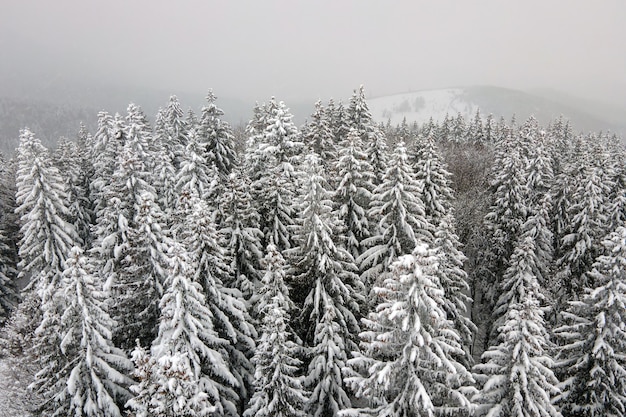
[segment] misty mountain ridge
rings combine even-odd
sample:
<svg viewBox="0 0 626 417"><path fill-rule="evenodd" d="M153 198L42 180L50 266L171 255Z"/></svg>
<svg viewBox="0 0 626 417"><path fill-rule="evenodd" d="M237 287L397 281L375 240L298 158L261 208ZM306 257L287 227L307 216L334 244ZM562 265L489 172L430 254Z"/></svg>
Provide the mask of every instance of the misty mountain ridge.
<svg viewBox="0 0 626 417"><path fill-rule="evenodd" d="M472 118L478 109L483 119L491 113L496 119L503 117L508 121L514 114L518 121L523 121L532 115L543 125L561 116L569 120L576 132L603 131L612 131L623 137L626 133L626 110L603 103L598 103L551 91L531 93L512 89L490 86L465 87L418 91L373 98L367 100L374 120L384 123L390 121L392 125L400 124L406 117L407 123L425 123L432 117L434 121L442 121L446 116L456 117L459 113L467 119Z"/></svg>
<svg viewBox="0 0 626 417"><path fill-rule="evenodd" d="M85 85L81 86L50 81L35 88L15 82L7 84L0 93L0 152L11 155L19 142L19 130L28 126L49 147L54 147L60 137L75 138L81 122L94 134L98 112L103 110L113 114L117 113L124 114L130 102L140 105L151 122L159 108L166 106L171 94L176 94L185 110L191 109L198 114L205 102L206 91L191 93L183 91L171 92L137 86L111 85L105 86ZM373 118L380 123L400 124L405 117L408 123L426 123L431 117L436 121L442 121L446 116L455 117L459 113L466 118L473 118L479 108L483 118L490 114L497 118L503 117L508 120L514 115L521 121L533 114L541 123L547 123L561 115L570 120L575 131L612 131L622 136L626 136L626 110L602 103L597 103L553 91L539 91L531 93L517 90L490 86L464 87L426 90L369 98L368 102ZM225 111L224 119L235 125L245 124L252 116L254 103L221 95L228 93L215 89L218 98L217 105ZM286 102L297 125L306 122L312 112L315 99Z"/></svg>

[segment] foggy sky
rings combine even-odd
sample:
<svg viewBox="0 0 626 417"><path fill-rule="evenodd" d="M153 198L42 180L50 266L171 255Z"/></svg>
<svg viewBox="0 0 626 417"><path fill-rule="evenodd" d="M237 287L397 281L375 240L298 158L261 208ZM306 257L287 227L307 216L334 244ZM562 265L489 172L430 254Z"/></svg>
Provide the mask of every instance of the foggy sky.
<svg viewBox="0 0 626 417"><path fill-rule="evenodd" d="M281 99L348 97L358 84L365 84L369 97L423 89L473 85L492 85L521 89L548 88L626 106L626 2L622 0L475 0L386 1L380 0L254 1L92 0L0 0L0 96L6 80L24 77L53 80L59 78L140 85L165 90L205 91L210 87L220 96L262 101L273 95Z"/></svg>

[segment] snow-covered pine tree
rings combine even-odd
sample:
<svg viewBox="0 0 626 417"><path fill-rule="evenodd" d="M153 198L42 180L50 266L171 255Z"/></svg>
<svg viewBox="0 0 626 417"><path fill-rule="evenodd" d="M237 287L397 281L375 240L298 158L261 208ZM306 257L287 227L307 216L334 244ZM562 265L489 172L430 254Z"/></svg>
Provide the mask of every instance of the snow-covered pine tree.
<svg viewBox="0 0 626 417"><path fill-rule="evenodd" d="M194 195L202 199L207 200L215 194L217 179L212 168L207 154L206 145L198 134L196 130L192 128L188 131L187 138L187 143L184 152L181 156L180 167L176 177L175 186L177 196L184 194Z"/></svg>
<svg viewBox="0 0 626 417"><path fill-rule="evenodd" d="M182 227L177 238L191 254L193 263L191 267L194 272L194 280L201 284L206 298L206 303L212 315L212 324L219 337L229 342L224 346L223 354L231 374L235 377L236 383L228 386L224 385L224 392L220 393L221 406L226 416L238 416L244 408L249 398L249 390L253 382L254 368L250 361L255 348L256 331L252 325L245 301L240 291L228 285L234 280L229 260L221 245L214 221L206 202L193 197L181 208L186 210L183 229Z"/></svg>
<svg viewBox="0 0 626 417"><path fill-rule="evenodd" d="M609 197L608 220L613 228L626 225L626 151L620 141L613 139L607 144L607 148L609 156L608 165L609 165L610 181L612 188Z"/></svg>
<svg viewBox="0 0 626 417"><path fill-rule="evenodd" d="M484 122L483 131L484 144L493 144L496 140L498 133L497 126L492 113L490 113L486 118Z"/></svg>
<svg viewBox="0 0 626 417"><path fill-rule="evenodd" d="M339 156L335 170L339 178L339 184L334 192L335 210L345 232L344 242L340 242L356 260L365 250L362 242L370 236L370 226L367 214L372 195L374 176L364 151L362 142L356 130L351 129L341 145Z"/></svg>
<svg viewBox="0 0 626 417"><path fill-rule="evenodd" d="M475 366L476 377L482 389L472 399L477 405L476 416L502 417L506 416L525 417L537 417L541 416L560 417L560 412L552 403L553 396L558 393L557 380L552 370L553 361L549 353L548 333L545 327L542 308L540 304L542 297L538 282L527 265L518 265L525 272L525 279L508 280L511 291L519 291L520 297L510 301L505 315L503 325L499 327L498 344L491 347L482 355L484 363ZM528 251L528 239L517 246L516 251ZM511 268L517 267L513 260ZM520 255L520 260L526 256Z"/></svg>
<svg viewBox="0 0 626 417"><path fill-rule="evenodd" d="M362 242L367 248L357 260L363 272L362 277L368 291L373 287L377 279L382 279L382 275L389 271L390 264L400 256L410 254L419 240L432 244L433 239L434 227L426 218L423 204L419 197L421 193L421 185L409 164L404 143L397 144L382 182L374 191L368 214L370 218L380 219L374 234Z"/></svg>
<svg viewBox="0 0 626 417"><path fill-rule="evenodd" d="M291 253L293 257L293 279L299 291L308 293L304 301L300 318L304 343L314 351L305 384L313 392L307 407L309 414L317 416L334 416L339 410L350 406L343 382L342 368L350 352L359 350L355 338L360 330L357 318L363 299L363 285L359 278L354 260L348 252L335 244L335 233L340 233L339 223L332 211L331 193L327 190L328 186L321 173L322 168L317 155L311 154L306 157L308 177L304 187L299 210L301 214L296 234L296 241L300 243Z"/></svg>
<svg viewBox="0 0 626 417"><path fill-rule="evenodd" d="M16 283L17 273L17 242L19 239L19 224L15 215L15 176L13 171L14 165L12 162L8 163L5 161L4 156L0 153L0 328L4 325L10 314L15 308L20 300ZM9 233L13 233L12 238L14 239L9 239Z"/></svg>
<svg viewBox="0 0 626 417"><path fill-rule="evenodd" d="M236 168L230 175L226 183L225 190L221 198L220 204L225 214L219 231L223 236L231 260L231 268L234 274L234 286L239 289L246 300L250 300L252 296L256 294L262 277L261 262L263 255L262 241L263 235L258 227L260 217L254 205L249 191L250 187L249 179L243 174L240 168Z"/></svg>
<svg viewBox="0 0 626 417"><path fill-rule="evenodd" d="M449 213L441 219L435 229L433 246L438 252L439 258L439 267L436 272L444 292L443 307L447 318L451 321L454 328L460 336L460 342L464 352L463 356L458 358L467 368L473 363L471 352L472 341L476 332L477 328L468 315L468 308L472 303L468 281L468 276L464 269L465 256L460 249L461 245L455 231L453 214Z"/></svg>
<svg viewBox="0 0 626 417"><path fill-rule="evenodd" d="M206 304L202 286L198 281L194 269L194 263L182 245L176 244L170 248L171 267L166 283L166 289L160 301L160 315L158 336L152 345L150 357L139 345L135 350L133 356L136 363L139 383L130 388L136 396L127 403L136 416L191 416L228 415L229 410L224 410L222 396L237 384L223 355L227 341L219 337L213 326L214 316Z"/></svg>
<svg viewBox="0 0 626 417"><path fill-rule="evenodd" d="M558 272L557 277L562 295L568 300L578 298L583 288L594 285L587 280L592 277L584 273L589 272L594 261L602 252L601 240L608 234L608 202L611 186L606 175L605 169L602 165L606 159L597 154L593 159L589 158L590 165L581 168L581 175L572 195L572 203L568 210L570 222L562 239L560 250L561 256L557 261Z"/></svg>
<svg viewBox="0 0 626 417"><path fill-rule="evenodd" d="M339 146L342 142L346 140L350 127L346 110L342 102L335 104L334 100L331 98L328 103L327 108L327 113L330 119L330 127L334 136L335 144Z"/></svg>
<svg viewBox="0 0 626 417"><path fill-rule="evenodd" d="M526 177L528 194L527 201L527 218L520 231L523 236L530 236L534 241L535 260L536 274L539 284L546 289L546 296L552 292L554 285L554 278L551 272L553 268L554 236L551 227L551 216L553 206L551 190L554 186L554 178L553 171L554 161L547 149L549 139L544 131L538 129L530 118L531 123L527 123L519 130L522 136L526 135L526 139L529 157ZM553 304L550 298L548 303ZM531 128L525 128L528 124Z"/></svg>
<svg viewBox="0 0 626 417"><path fill-rule="evenodd" d="M185 115L177 96L171 95L168 104L163 113L163 138L167 138L164 144L168 154L170 155L176 172L180 165L180 159L187 144L188 136L187 138L188 130L196 126L190 126L189 121L185 119Z"/></svg>
<svg viewBox="0 0 626 417"><path fill-rule="evenodd" d="M62 288L66 306L62 314L60 325L61 349L68 372L67 379L55 397L62 398L69 406L67 416L104 417L117 417L122 415L120 408L130 396L127 388L132 381L128 376L132 369L132 364L121 350L112 345L112 330L115 324L107 312L106 300L110 294L102 290L103 283L99 281L91 263L80 248L74 247L68 257L63 275Z"/></svg>
<svg viewBox="0 0 626 417"><path fill-rule="evenodd" d="M131 386L131 390L136 394L127 404L129 417L177 417L182 415L193 417L204 417L212 415L218 409L210 403L207 393L198 390L198 383L188 362L184 356L163 355L158 361L153 357L141 346L137 346L132 353L132 359L136 367L135 376L140 382L136 385Z"/></svg>
<svg viewBox="0 0 626 417"><path fill-rule="evenodd" d="M484 297L488 312L492 310L499 296L498 278L503 274L507 267L522 226L528 215L527 199L528 193L525 177L528 159L524 156L517 136L509 134L497 142L495 153L495 159L490 176L490 186L493 191L493 201L484 220L490 242L489 252L485 255L482 261L485 265L481 270L485 272L479 277L475 277L474 280L479 279L484 281L482 299Z"/></svg>
<svg viewBox="0 0 626 417"><path fill-rule="evenodd" d="M586 156L588 152L586 145L580 136L574 140L573 139L568 142L562 142L552 129L550 135L549 149L554 163L553 171L554 175L554 180L550 195L552 203L552 227L554 238L555 260L563 256L564 249L562 246L563 237L569 232L568 229L571 221L569 209L572 204L573 193L577 185L582 181L583 169L587 164Z"/></svg>
<svg viewBox="0 0 626 417"><path fill-rule="evenodd" d="M248 408L242 416L247 417L303 417L307 415L304 410L307 399L307 394L303 387L301 378L296 376L302 363L298 358L302 350L294 341L294 336L290 329L290 312L294 309L285 280L285 262L276 246L270 243L266 249L267 254L264 259L265 273L259 293L258 314L261 322L258 346L252 360L256 368L254 385L255 389Z"/></svg>
<svg viewBox="0 0 626 417"><path fill-rule="evenodd" d="M349 127L355 129L360 137L366 150L368 161L372 168L375 178L373 183L377 186L382 182L387 168L387 151L386 138L373 119L366 101L364 86L361 85L358 92L355 90L350 100L349 106L347 110L347 118Z"/></svg>
<svg viewBox="0 0 626 417"><path fill-rule="evenodd" d="M17 161L15 157L7 161L2 160L0 167L0 229L5 236L8 247L7 259L10 260L10 265L17 270L18 254L18 243L21 238L19 217L15 210L17 206L16 201L16 181Z"/></svg>
<svg viewBox="0 0 626 417"><path fill-rule="evenodd" d="M155 338L158 330L159 302L163 294L170 261L168 253L173 243L168 233L165 217L152 193L144 191L138 197L136 211L131 227L125 233L126 240L123 250L123 255L119 260L117 277L108 283L112 288L116 301L113 312L118 325L115 332L115 344L128 350L132 349L133 341L138 339L142 345L149 345Z"/></svg>
<svg viewBox="0 0 626 417"><path fill-rule="evenodd" d="M363 322L366 329L360 334L363 355L356 355L347 362L354 374L345 380L352 386L357 396L369 401L369 406L362 409L349 410L339 414L344 416L369 415L402 417L446 415L469 415L470 403L464 392L468 384L473 382L471 374L453 357L464 354L459 343L459 337L443 310L444 291L436 275L439 260L435 252L422 242L418 242L412 254L399 256L391 267L391 271L381 286L374 289L378 304L375 310Z"/></svg>
<svg viewBox="0 0 626 417"><path fill-rule="evenodd" d="M19 307L26 309L38 307L38 311L29 310L25 312L30 318L27 329L13 329L14 332L28 336L24 339L30 346L20 349L24 351L29 349L39 368L32 386L35 391L43 395L44 402L36 405L40 411L49 414L64 415L65 406L63 402L51 399L58 390L56 387L66 379L68 370L63 367L62 353L60 347L60 315L64 308L64 301L60 294L61 277L70 248L79 243L80 239L72 224L68 222L70 214L66 204L68 200L65 184L58 170L52 163L47 151L28 129L24 129L21 134L18 152L18 168L16 178L16 202L18 206L15 212L20 215L22 236L19 249L20 261L18 265L22 277L30 280L26 288L27 296L35 292L37 301L26 303Z"/></svg>
<svg viewBox="0 0 626 417"><path fill-rule="evenodd" d="M415 161L413 167L416 177L422 184L421 200L423 201L426 216L430 223L436 226L448 215L451 214L452 205L454 198L450 179L451 175L446 168L445 164L440 155L434 140L434 136L429 136L422 140L415 156L410 154L409 158Z"/></svg>
<svg viewBox="0 0 626 417"><path fill-rule="evenodd" d="M181 145L172 143L173 139L170 135L166 119L166 110L159 109L156 116L153 138L154 143L153 147L155 155L155 165L152 182L159 197L159 202L164 212L170 214L175 208L177 197L175 186L176 175L179 161L178 156L181 152Z"/></svg>
<svg viewBox="0 0 626 417"><path fill-rule="evenodd" d="M467 127L465 134L465 142L475 144L481 144L485 143L484 130L482 118L480 113L480 109L477 109L473 119L472 119Z"/></svg>
<svg viewBox="0 0 626 417"><path fill-rule="evenodd" d="M563 313L565 324L553 331L563 341L558 358L561 381L560 387L562 392L557 399L557 403L566 417L580 416L591 417L626 415L626 333L624 327L626 320L626 228L619 227L602 242L606 250L604 255L598 257L589 274L595 287L585 289L580 301L571 301L568 310Z"/></svg>
<svg viewBox="0 0 626 417"><path fill-rule="evenodd" d="M89 185L90 179L87 164L86 149L81 149L77 143L64 138L60 140L53 155L54 163L62 174L65 181L68 196L68 200L66 204L69 209L70 215L69 219L73 224L84 246L88 246L91 240L90 231L93 216L91 204L89 197Z"/></svg>
<svg viewBox="0 0 626 417"><path fill-rule="evenodd" d="M20 260L19 267L21 275L30 279L29 287L38 291L46 289L50 285L56 287L59 282L65 259L71 247L80 242L74 227L68 220L70 214L67 205L68 197L64 182L58 169L54 167L47 151L30 130L26 129L21 132L20 143L17 152L18 167L16 175L16 199L17 207L16 212L20 217L22 240L21 238L19 252Z"/></svg>
<svg viewBox="0 0 626 417"><path fill-rule="evenodd" d="M7 244L7 240L2 230L0 228L0 328L4 325L10 314L16 307L20 300L15 280L17 274L9 245Z"/></svg>
<svg viewBox="0 0 626 417"><path fill-rule="evenodd" d="M217 98L210 89L206 97L207 105L202 109L198 133L201 142L205 144L206 148L207 162L215 166L221 179L225 179L232 171L237 164L233 133L229 124L222 119L224 112L215 105Z"/></svg>
<svg viewBox="0 0 626 417"><path fill-rule="evenodd" d="M34 391L43 395L43 402L36 405L40 411L49 415L56 411L58 415L64 415L63 403L49 399L52 394L59 391L56 387L67 378L67 369L63 367L62 353L60 349L60 315L64 308L64 301L59 293L61 277L70 248L79 243L79 238L72 224L68 222L69 211L66 205L68 199L65 184L57 168L53 166L50 156L39 140L26 128L21 133L17 153L18 167L16 175L16 214L20 215L21 236L19 251L20 261L18 265L21 277L29 280L26 290L26 298L30 298L29 302L20 305L20 315L29 317L29 322L12 322L12 324L27 325L27 329L11 328L10 333L22 335L22 340L29 345L17 349L29 353L30 357L24 360L34 359L39 369L32 385Z"/></svg>
<svg viewBox="0 0 626 417"><path fill-rule="evenodd" d="M115 119L109 114L101 111L98 115L98 127L92 141L92 147L90 151L90 160L93 167L93 177L90 183L90 200L93 206L94 215L106 207L107 203L107 199L104 195L104 188L110 181L116 166L117 158L120 150L123 145L122 127L119 125L123 122L119 117Z"/></svg>
<svg viewBox="0 0 626 417"><path fill-rule="evenodd" d="M125 128L124 135L125 141L124 146L129 148L142 160L149 172L156 168L156 162L158 148L158 144L155 142L151 127L147 117L139 105L130 102L127 108L127 113L125 117Z"/></svg>
<svg viewBox="0 0 626 417"><path fill-rule="evenodd" d="M325 176L330 183L334 184L336 180L336 176L334 170L337 158L337 152L334 134L331 128L330 117L328 110L324 108L320 100L315 103L314 111L311 116L311 119L303 130L303 137L302 139L306 146L320 157L320 162L324 168Z"/></svg>
<svg viewBox="0 0 626 417"><path fill-rule="evenodd" d="M265 246L271 237L276 245L281 251L293 247L293 241L291 229L294 223L295 215L293 211L293 206L299 175L299 156L304 146L300 140L298 130L291 120L292 116L282 101L277 103L273 98L268 104L262 121L266 124L261 133L255 137L256 147L253 158L254 170L251 174L252 184L252 195L257 204L258 210L261 217L261 229L264 234Z"/></svg>

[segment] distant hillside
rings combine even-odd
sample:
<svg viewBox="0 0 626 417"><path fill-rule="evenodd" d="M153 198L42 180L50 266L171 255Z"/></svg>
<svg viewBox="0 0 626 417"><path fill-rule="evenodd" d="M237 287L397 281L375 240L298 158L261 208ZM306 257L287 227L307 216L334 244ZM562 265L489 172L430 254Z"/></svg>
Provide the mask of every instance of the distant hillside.
<svg viewBox="0 0 626 417"><path fill-rule="evenodd" d="M91 131L95 130L97 119L97 112L94 110L60 104L0 97L0 151L7 156L12 154L19 143L19 130L27 127L35 133L45 146L53 148L60 137L75 138L78 132L81 121Z"/></svg>
<svg viewBox="0 0 626 417"><path fill-rule="evenodd" d="M427 122L431 116L435 121L444 119L446 115L455 116L460 113L466 117L473 117L478 108L484 118L491 113L497 118L502 116L509 120L514 113L520 122L533 115L542 123L547 123L562 115L570 120L576 131L613 131L623 136L626 134L626 118L620 120L614 114L620 110L614 109L610 112L581 100L569 99L565 96L557 99L510 89L487 86L476 86L474 87L419 91L369 99L368 101L373 117L380 122L391 120L392 124L400 124L405 117L408 123L416 122L421 123Z"/></svg>

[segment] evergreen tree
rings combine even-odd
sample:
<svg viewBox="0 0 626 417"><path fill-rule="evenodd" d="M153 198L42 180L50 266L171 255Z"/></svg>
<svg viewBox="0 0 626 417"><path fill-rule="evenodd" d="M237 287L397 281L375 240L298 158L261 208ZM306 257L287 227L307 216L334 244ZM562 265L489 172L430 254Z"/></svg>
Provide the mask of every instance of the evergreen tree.
<svg viewBox="0 0 626 417"><path fill-rule="evenodd" d="M220 392L220 401L225 415L236 416L245 406L249 397L248 391L253 383L253 367L250 361L255 348L256 331L252 325L243 297L240 291L228 285L233 281L233 273L230 269L230 263L220 243L213 218L205 202L192 197L187 206L183 206L186 210L185 223L178 237L193 258L191 269L194 273L194 280L202 286L206 299L207 308L211 311L213 327L219 337L227 341L222 352L236 383L223 386L223 392Z"/></svg>
<svg viewBox="0 0 626 417"><path fill-rule="evenodd" d="M327 189L328 185L321 175L321 169L316 154L307 156L306 163L309 168L308 180L305 185L300 210L302 214L296 240L302 244L293 250L294 260L294 281L307 290L308 294L304 301L301 317L305 345L313 348L314 352L305 384L313 393L308 404L309 413L320 416L335 415L339 409L350 405L343 384L341 371L349 352L359 349L353 337L360 332L357 318L359 314L359 304L362 300L363 286L356 273L357 269L353 259L346 250L336 246L334 240L334 231L340 230L336 219L332 214L331 194ZM343 345L343 350L339 351L337 345Z"/></svg>
<svg viewBox="0 0 626 417"><path fill-rule="evenodd" d="M458 358L467 368L473 363L470 349L473 338L477 330L476 326L468 316L468 308L472 303L468 281L468 276L463 268L466 258L460 249L461 245L454 229L453 216L449 214L439 222L435 230L433 247L437 248L440 259L437 274L444 292L443 308L447 317L452 323L454 328L460 336L460 342L464 352L463 356Z"/></svg>
<svg viewBox="0 0 626 417"><path fill-rule="evenodd" d="M499 297L499 290L497 278L503 274L507 267L522 226L528 215L527 197L528 193L525 176L527 163L517 137L507 136L497 144L495 161L492 170L490 185L494 193L491 206L484 220L490 242L490 248L483 261L487 265L485 269L487 273L479 279L485 280L484 295L490 311Z"/></svg>
<svg viewBox="0 0 626 417"><path fill-rule="evenodd" d="M372 168L375 178L373 183L377 186L382 182L387 168L387 150L386 139L374 121L368 107L365 96L364 86L361 85L358 91L355 91L350 100L349 107L347 111L347 118L349 127L356 130L364 145L367 153L368 161Z"/></svg>
<svg viewBox="0 0 626 417"><path fill-rule="evenodd" d="M114 347L112 341L112 329L115 324L106 310L107 293L101 290L102 286L93 271L93 267L80 248L73 247L69 256L63 276L63 294L66 301L66 308L62 315L60 324L61 336L61 349L65 366L69 367L67 381L57 396L66 400L69 404L68 416L87 416L110 417L122 415L119 407L130 396L126 388L131 382L127 374L132 370L132 365L121 350Z"/></svg>
<svg viewBox="0 0 626 417"><path fill-rule="evenodd" d="M299 137L299 132L291 120L292 116L282 102L277 103L272 99L265 110L262 133L256 138L257 142L254 159L256 159L254 170L251 174L252 184L252 194L257 204L258 210L261 217L261 229L264 234L265 246L271 237L275 244L281 251L293 247L292 231L295 217L293 206L299 173L298 168L298 155L302 152L303 145Z"/></svg>
<svg viewBox="0 0 626 417"><path fill-rule="evenodd" d="M170 128L166 119L166 110L159 109L156 117L153 138L154 145L155 165L152 182L159 197L159 202L164 212L170 214L175 206L177 196L175 188L176 175L180 161L179 157L182 152L182 146L178 143L173 143L176 139L172 138L170 132Z"/></svg>
<svg viewBox="0 0 626 417"><path fill-rule="evenodd" d="M447 170L443 161L440 157L432 136L429 136L423 141L414 158L415 162L413 166L417 178L422 184L422 191L421 198L424 204L424 208L427 219L435 226L439 224L443 218L450 214L452 205L454 199L450 181L451 174Z"/></svg>
<svg viewBox="0 0 626 417"><path fill-rule="evenodd" d="M605 255L599 256L588 274L595 287L587 288L579 301L572 301L564 314L565 324L554 331L564 343L558 356L562 382L560 386L562 392L557 399L564 416L626 416L626 336L624 328L626 305L626 228L620 226L602 242L606 250Z"/></svg>
<svg viewBox="0 0 626 417"><path fill-rule="evenodd" d="M261 281L262 274L260 265L263 255L262 241L263 235L258 226L260 217L253 204L249 190L250 186L249 180L243 176L240 169L236 169L229 177L220 204L226 215L221 225L220 232L224 237L231 261L231 268L234 274L234 286L239 289L246 300L250 300L252 296L256 293Z"/></svg>
<svg viewBox="0 0 626 417"><path fill-rule="evenodd" d="M6 242L7 240L0 228L0 327L5 324L11 313L16 307L20 299L15 281L17 273L12 261L9 247Z"/></svg>
<svg viewBox="0 0 626 417"><path fill-rule="evenodd" d="M356 260L364 271L362 275L368 289L372 287L376 278L389 271L390 264L401 255L410 254L419 240L432 243L434 228L426 219L422 201L418 197L421 193L421 185L416 178L408 162L405 146L402 142L397 145L382 183L374 191L369 214L370 218L379 219L378 232L362 242L369 248Z"/></svg>
<svg viewBox="0 0 626 417"><path fill-rule="evenodd" d="M314 112L311 116L311 121L306 125L306 129L303 133L303 141L309 148L312 151L320 157L320 162L324 168L325 176L329 182L333 183L335 179L334 169L337 158L337 150L335 144L335 138L331 126L328 110L323 107L321 101L318 100L315 104Z"/></svg>
<svg viewBox="0 0 626 417"><path fill-rule="evenodd" d="M459 343L459 336L452 328L452 324L446 317L443 307L444 292L435 273L437 268L438 257L425 243L418 242L412 254L400 256L394 263L382 286L374 289L378 302L376 309L364 322L366 330L360 334L363 355L357 355L347 362L355 374L346 380L354 389L357 396L369 400L370 405L368 409L347 411L345 415L416 416L453 415L469 414L470 405L462 387L473 381L469 372L453 358L463 353Z"/></svg>
<svg viewBox="0 0 626 417"><path fill-rule="evenodd" d="M21 238L19 215L16 212L16 191L17 193L16 184L17 158L13 158L6 162L2 159L0 153L0 159L2 162L0 165L0 230L6 240L7 247L4 253L5 259L10 267L17 270L18 256L18 244Z"/></svg>
<svg viewBox="0 0 626 417"><path fill-rule="evenodd" d="M17 253L17 243L19 240L19 223L15 214L15 176L13 170L14 164L5 162L4 158L0 153L0 328L4 325L10 314L16 307L20 299L16 283L18 258Z"/></svg>
<svg viewBox="0 0 626 417"><path fill-rule="evenodd" d="M170 97L169 102L163 114L163 123L164 135L163 137L167 139L164 144L168 154L171 157L175 170L178 170L180 163L180 159L187 144L188 139L187 135L189 130L193 127L185 117L179 101L177 97L174 95Z"/></svg>
<svg viewBox="0 0 626 417"><path fill-rule="evenodd" d="M452 143L458 145L466 142L467 135L467 127L466 122L462 114L459 112L455 118L451 121L450 133L448 137L448 141Z"/></svg>
<svg viewBox="0 0 626 417"><path fill-rule="evenodd" d="M232 130L229 124L220 118L225 114L222 110L215 105L216 98L211 89L206 97L207 105L202 110L198 134L206 147L207 162L215 166L221 178L225 179L231 172L237 163Z"/></svg>
<svg viewBox="0 0 626 417"><path fill-rule="evenodd" d="M606 200L610 191L610 186L605 179L602 167L585 167L585 174L573 194L572 199L573 203L568 210L570 221L568 232L563 238L561 244L562 255L557 261L558 277L564 296L568 299L576 298L583 288L594 285L587 279L591 277L584 273L590 271L594 260L602 251L600 240L607 234L607 205Z"/></svg>
<svg viewBox="0 0 626 417"><path fill-rule="evenodd" d="M209 157L206 150L206 144L202 142L202 138L197 133L195 129L191 129L188 133L185 151L180 160L180 168L176 176L175 187L177 196L186 193L207 200L215 194L216 184L217 179L210 164Z"/></svg>
<svg viewBox="0 0 626 417"><path fill-rule="evenodd" d="M60 280L60 273L64 267L64 262L70 248L80 240L73 226L67 220L70 214L66 204L68 200L67 193L63 180L57 168L53 166L47 151L28 129L24 129L20 136L20 144L17 155L18 163L16 182L17 191L16 196L17 207L16 212L20 216L22 237L19 250L20 261L19 266L22 276L30 277L29 287L43 290L50 285L56 287Z"/></svg>
<svg viewBox="0 0 626 417"><path fill-rule="evenodd" d="M31 301L20 306L20 315L28 316L30 321L13 324L26 325L27 329L13 328L11 333L25 335L22 340L30 344L19 349L24 351L29 350L32 357L39 368L32 385L33 390L42 396L43 401L36 406L40 411L49 415L63 415L67 410L67 403L54 394L60 392L59 385L66 381L68 369L63 366L63 354L60 348L60 315L64 308L64 301L60 294L61 279L69 249L79 242L79 238L72 224L68 222L69 211L66 205L68 199L64 182L57 168L53 166L47 151L27 128L21 132L17 153L18 167L16 175L16 214L20 215L21 233L19 252L20 261L18 265L20 276L29 280L26 290L27 298L33 293Z"/></svg>
<svg viewBox="0 0 626 417"><path fill-rule="evenodd" d="M237 384L222 353L227 342L219 337L213 326L213 314L207 306L202 286L196 279L193 263L179 244L171 248L171 271L166 283L166 289L160 301L160 309L161 313L158 336L152 345L150 359L139 346L133 353L138 367L140 384L131 387L136 395L128 404L138 415L173 416L185 415L192 416L207 416L214 412L223 414L229 411L222 408L222 393Z"/></svg>
<svg viewBox="0 0 626 417"><path fill-rule="evenodd" d="M107 198L104 194L105 187L110 181L116 166L118 155L123 144L123 129L122 125L123 121L118 116L114 119L111 115L105 112L100 112L98 115L98 128L93 138L90 159L93 170L93 177L90 183L90 201L92 202L94 213L97 214L107 205Z"/></svg>
<svg viewBox="0 0 626 417"><path fill-rule="evenodd" d="M478 404L476 412L477 416L517 416L521 417L548 416L557 417L561 415L552 403L552 399L558 391L556 387L557 381L551 368L554 364L547 352L547 332L544 326L542 311L537 298L538 289L526 288L526 298L522 301L511 304L507 310L505 323L499 330L499 344L490 348L482 356L485 363L476 366L476 370L484 380L481 391L472 399ZM538 287L535 279L534 287Z"/></svg>
<svg viewBox="0 0 626 417"><path fill-rule="evenodd" d="M93 214L91 208L91 202L89 198L89 174L87 166L87 158L85 154L86 150L79 148L78 144L63 138L59 143L53 156L55 165L63 175L68 196L68 200L66 204L69 209L70 216L69 219L73 224L81 240L86 247L90 242L90 230Z"/></svg>
<svg viewBox="0 0 626 417"><path fill-rule="evenodd" d="M132 221L132 227L125 232L126 239L116 279L109 281L117 300L113 309L118 325L115 336L116 345L128 349L132 349L132 341L138 339L142 345L150 344L157 335L159 312L159 301L163 294L168 272L169 258L168 253L173 243L167 233L164 215L152 194L145 192L139 196L136 214Z"/></svg>
<svg viewBox="0 0 626 417"><path fill-rule="evenodd" d="M346 110L342 102L335 104L334 100L331 98L328 103L327 108L327 114L330 120L330 127L334 137L334 141L336 145L339 145L346 140L350 127Z"/></svg>
<svg viewBox="0 0 626 417"><path fill-rule="evenodd" d="M217 408L210 403L208 394L199 390L197 381L190 366L183 356L173 356L163 355L158 362L139 345L133 352L132 358L136 368L135 377L140 381L138 385L131 386L131 390L137 395L126 403L130 410L129 415L133 417L176 417L180 416L201 417L209 416L216 412Z"/></svg>
<svg viewBox="0 0 626 417"><path fill-rule="evenodd" d="M362 142L355 129L351 129L340 150L336 171L340 180L334 195L335 199L337 216L343 224L345 231L345 236L343 244L350 254L356 259L364 252L363 241L370 236L370 226L367 214L371 198L374 175L362 147Z"/></svg>
<svg viewBox="0 0 626 417"><path fill-rule="evenodd" d="M260 291L259 303L257 307L261 323L260 337L253 361L256 367L255 376L255 390L248 408L242 416L247 417L268 417L272 416L289 417L303 417L307 415L304 410L307 395L302 386L302 381L296 375L302 363L298 358L300 349L293 339L293 335L289 329L290 317L289 313L294 307L289 297L288 289L285 283L285 266L283 258L275 245L271 244L266 248L267 254L264 259L265 273Z"/></svg>
<svg viewBox="0 0 626 417"><path fill-rule="evenodd" d="M480 112L480 109L477 109L474 117L467 127L465 134L465 141L468 143L481 144L485 142L485 137L483 124Z"/></svg>

